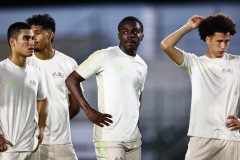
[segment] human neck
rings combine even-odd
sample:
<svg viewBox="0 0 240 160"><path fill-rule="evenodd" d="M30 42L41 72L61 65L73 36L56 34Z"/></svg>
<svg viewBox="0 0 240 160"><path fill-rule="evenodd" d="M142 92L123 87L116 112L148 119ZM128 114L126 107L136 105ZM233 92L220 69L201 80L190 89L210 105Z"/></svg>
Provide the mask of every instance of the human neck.
<svg viewBox="0 0 240 160"><path fill-rule="evenodd" d="M26 66L26 57L18 56L19 57L12 55L14 54L10 54L9 59L11 62L20 67L25 68Z"/></svg>
<svg viewBox="0 0 240 160"><path fill-rule="evenodd" d="M51 48L52 49L46 49L39 52L37 52L35 51L34 53L36 57L42 60L45 60L53 58L55 54L55 50Z"/></svg>

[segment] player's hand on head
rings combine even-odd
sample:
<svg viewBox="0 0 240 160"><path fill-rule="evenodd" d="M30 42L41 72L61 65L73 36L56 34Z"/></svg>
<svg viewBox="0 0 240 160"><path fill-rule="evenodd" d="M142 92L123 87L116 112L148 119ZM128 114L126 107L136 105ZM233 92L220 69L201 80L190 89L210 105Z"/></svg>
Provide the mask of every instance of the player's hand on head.
<svg viewBox="0 0 240 160"><path fill-rule="evenodd" d="M188 21L187 23L190 27L191 26L192 29L194 29L198 27L204 18L205 17L203 17L199 15L196 15L192 16Z"/></svg>

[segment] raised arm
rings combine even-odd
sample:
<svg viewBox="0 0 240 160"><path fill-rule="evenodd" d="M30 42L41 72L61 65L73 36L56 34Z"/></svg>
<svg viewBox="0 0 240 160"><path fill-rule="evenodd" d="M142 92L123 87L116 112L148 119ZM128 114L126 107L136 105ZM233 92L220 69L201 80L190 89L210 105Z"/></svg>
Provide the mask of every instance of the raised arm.
<svg viewBox="0 0 240 160"><path fill-rule="evenodd" d="M184 35L185 35L192 30L198 27L201 22L203 19L203 17L202 16L194 15L188 20L186 24L182 26L182 27L165 38L160 44L160 45L163 50L176 64L181 65L183 62L184 61L183 54L179 49L174 46L179 42Z"/></svg>
<svg viewBox="0 0 240 160"><path fill-rule="evenodd" d="M107 114L103 114L99 112L92 108L83 94L82 90L80 86L80 82L84 81L85 79L79 75L76 71L73 71L67 78L65 82L70 92L74 97L77 102L78 106L82 107L82 108L89 119L90 120L95 124L100 126L101 127L105 126L103 125L109 126L110 124L108 123L112 123L111 116L112 115Z"/></svg>
<svg viewBox="0 0 240 160"><path fill-rule="evenodd" d="M46 124L46 122L48 114L48 102L46 97L44 100L38 100L37 103L37 108L39 116L38 126L39 128L39 144L41 144L44 136L44 132Z"/></svg>

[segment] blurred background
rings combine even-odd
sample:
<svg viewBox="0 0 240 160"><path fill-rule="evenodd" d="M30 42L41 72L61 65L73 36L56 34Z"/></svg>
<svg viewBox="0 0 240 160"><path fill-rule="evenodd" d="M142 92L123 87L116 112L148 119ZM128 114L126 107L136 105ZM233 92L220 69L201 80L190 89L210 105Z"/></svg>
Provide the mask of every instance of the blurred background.
<svg viewBox="0 0 240 160"><path fill-rule="evenodd" d="M120 44L117 37L117 27L120 20L126 16L132 15L137 17L144 23L144 38L138 50L138 54L145 60L148 65L148 74L143 95L143 99L140 117L140 128L142 135L142 160L183 160L186 152L189 138L187 136L191 98L191 87L189 75L183 70L176 66L165 54L161 49L159 45L162 39L185 24L190 17L196 14L206 16L215 12L223 12L232 17L237 25L237 30L239 31L240 21L239 15L240 2L236 0L220 1L222 0L190 1L165 1L160 2L146 1L90 1L85 2L69 1L40 1L34 1L0 2L0 60L8 58L10 51L7 41L7 28L13 23L17 21L25 21L25 19L33 14L46 12L50 14L56 21L56 32L53 44L54 48L74 58L79 64L96 50ZM72 140L79 159L80 160L96 160L92 141L93 135L93 124L86 118L85 114L82 110L71 122ZM205 43L200 40L196 29L185 36L176 46L186 51L194 53L200 56L204 54L206 49ZM94 108L97 109L97 89L95 77L92 77L82 83L86 94L85 95ZM240 54L240 49L239 45L240 39L239 32L235 35L231 37L230 44L227 52L234 54Z"/></svg>

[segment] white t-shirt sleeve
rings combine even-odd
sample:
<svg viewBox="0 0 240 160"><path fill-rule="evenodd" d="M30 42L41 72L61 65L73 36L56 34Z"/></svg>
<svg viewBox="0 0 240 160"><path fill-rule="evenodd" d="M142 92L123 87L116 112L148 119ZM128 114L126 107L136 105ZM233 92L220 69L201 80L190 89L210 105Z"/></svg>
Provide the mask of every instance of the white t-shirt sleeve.
<svg viewBox="0 0 240 160"><path fill-rule="evenodd" d="M76 72L80 75L85 79L86 79L95 74L97 74L104 70L104 65L106 62L105 57L105 53L104 53L100 51L97 51L95 52L88 57L84 62L80 64L76 70Z"/></svg>
<svg viewBox="0 0 240 160"><path fill-rule="evenodd" d="M188 53L184 51L181 50L183 54L184 58L184 60L183 64L179 65L178 66L185 70L189 72L190 76L191 74L191 69L195 62L197 58L197 57L196 55L192 53Z"/></svg>
<svg viewBox="0 0 240 160"><path fill-rule="evenodd" d="M141 89L141 93L144 89L145 83L147 75L147 65L146 68L143 78L143 81Z"/></svg>

